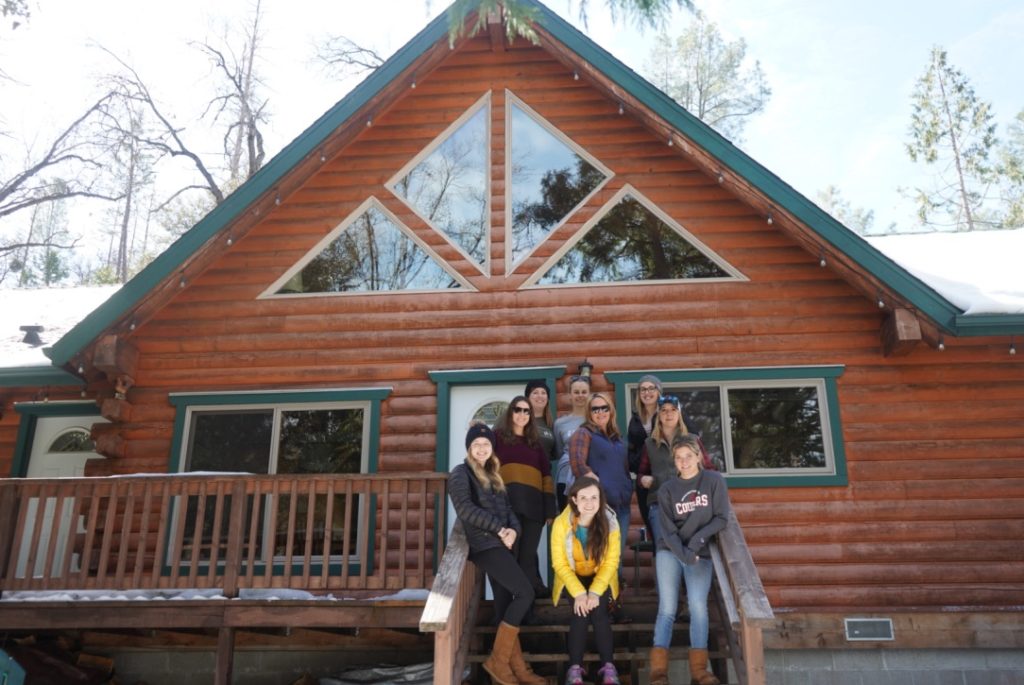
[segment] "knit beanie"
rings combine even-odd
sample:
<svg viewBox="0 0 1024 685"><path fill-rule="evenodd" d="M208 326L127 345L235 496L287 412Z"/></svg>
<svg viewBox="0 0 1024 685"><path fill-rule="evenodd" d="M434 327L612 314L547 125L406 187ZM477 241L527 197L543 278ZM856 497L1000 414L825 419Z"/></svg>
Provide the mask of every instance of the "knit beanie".
<svg viewBox="0 0 1024 685"><path fill-rule="evenodd" d="M650 382L651 384L655 385L659 392L659 394L662 390L662 383L659 378L654 375L650 374L646 374L639 378L638 385L642 385L646 382Z"/></svg>
<svg viewBox="0 0 1024 685"><path fill-rule="evenodd" d="M468 450L473 441L481 437L486 438L491 442L492 450L496 449L496 440L495 435L491 429L485 423L475 423L469 427L466 437L465 444Z"/></svg>
<svg viewBox="0 0 1024 685"><path fill-rule="evenodd" d="M542 379L535 379L528 382L525 387L524 396L528 398L533 390L539 388L544 389L546 393L550 394L546 381Z"/></svg>

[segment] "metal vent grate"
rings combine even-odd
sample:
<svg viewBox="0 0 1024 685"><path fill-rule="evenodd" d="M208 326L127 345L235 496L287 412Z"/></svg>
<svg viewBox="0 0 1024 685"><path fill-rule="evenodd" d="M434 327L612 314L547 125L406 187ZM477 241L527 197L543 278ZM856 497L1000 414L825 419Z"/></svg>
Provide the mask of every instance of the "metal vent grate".
<svg viewBox="0 0 1024 685"><path fill-rule="evenodd" d="M846 639L850 641L894 640L894 633L892 620L888 618L844 618Z"/></svg>

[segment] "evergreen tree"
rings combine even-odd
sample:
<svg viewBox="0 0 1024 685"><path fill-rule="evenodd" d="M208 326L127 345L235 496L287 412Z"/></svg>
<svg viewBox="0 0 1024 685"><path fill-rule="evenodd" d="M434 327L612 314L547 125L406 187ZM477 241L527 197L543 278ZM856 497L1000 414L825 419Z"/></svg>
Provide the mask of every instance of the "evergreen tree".
<svg viewBox="0 0 1024 685"><path fill-rule="evenodd" d="M999 172L1001 183L1001 198L1005 206L1003 217L1003 226L1007 228L1024 228L1024 110L1021 110L1007 128L1007 139L999 151Z"/></svg>
<svg viewBox="0 0 1024 685"><path fill-rule="evenodd" d="M733 141L740 141L747 118L765 109L771 92L758 61L745 70L746 42L742 39L726 43L716 24L708 20L702 12L697 12L694 21L674 42L666 33L658 36L646 64L646 77L691 113Z"/></svg>
<svg viewBox="0 0 1024 685"><path fill-rule="evenodd" d="M860 207L853 207L847 199L843 197L839 188L833 185L829 185L824 189L818 191L816 199L819 206L847 227L859 235L868 235L872 233L874 225L874 210L866 210ZM894 227L890 225L890 233Z"/></svg>
<svg viewBox="0 0 1024 685"><path fill-rule="evenodd" d="M941 229L972 230L995 227L998 223L990 202L989 192L995 173L988 157L996 144L996 129L990 104L979 99L966 76L948 61L946 50L936 46L932 50L927 69L917 82L913 95L913 109L907 153L914 162L923 162L935 169L935 185L930 189L916 189L914 194L918 203L918 216L923 225Z"/></svg>

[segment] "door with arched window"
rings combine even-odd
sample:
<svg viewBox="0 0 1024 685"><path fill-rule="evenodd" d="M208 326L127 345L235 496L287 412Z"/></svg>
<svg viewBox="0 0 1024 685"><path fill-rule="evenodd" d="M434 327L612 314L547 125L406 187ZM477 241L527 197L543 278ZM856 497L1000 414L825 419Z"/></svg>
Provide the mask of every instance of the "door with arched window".
<svg viewBox="0 0 1024 685"><path fill-rule="evenodd" d="M85 464L91 459L101 459L90 436L92 424L106 420L97 415L67 416L38 417L26 475L29 478L72 478L85 476ZM19 578L25 576L31 535L36 515L42 516L41 534L32 572L34 576L43 575L46 551L49 547L52 531L56 531L57 539L50 574L57 574L64 566L68 535L84 532L83 517L79 516L77 521L72 521L73 498L65 498L61 504L55 498L33 499L28 505L29 524L25 528L25 537L20 548L18 567ZM70 561L72 570L77 570L77 554ZM59 514L60 522L53 521Z"/></svg>

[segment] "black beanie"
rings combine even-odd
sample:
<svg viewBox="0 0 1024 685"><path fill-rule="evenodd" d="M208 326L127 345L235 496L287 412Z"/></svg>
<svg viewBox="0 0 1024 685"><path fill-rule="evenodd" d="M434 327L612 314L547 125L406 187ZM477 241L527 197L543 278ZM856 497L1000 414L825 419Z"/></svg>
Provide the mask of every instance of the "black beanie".
<svg viewBox="0 0 1024 685"><path fill-rule="evenodd" d="M542 379L535 379L528 382L525 387L524 396L528 399L532 390L539 388L543 388L547 394L550 394L546 381Z"/></svg>
<svg viewBox="0 0 1024 685"><path fill-rule="evenodd" d="M478 438L485 437L491 442L492 450L496 450L496 440L495 435L491 429L485 423L474 423L468 430L465 442L467 450L468 450L472 442Z"/></svg>

